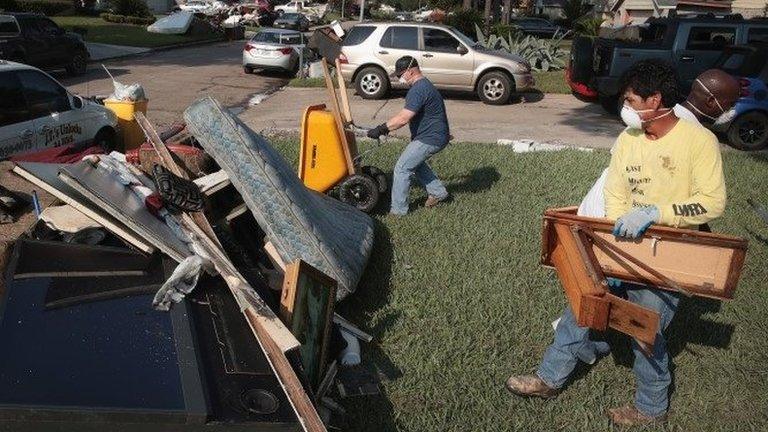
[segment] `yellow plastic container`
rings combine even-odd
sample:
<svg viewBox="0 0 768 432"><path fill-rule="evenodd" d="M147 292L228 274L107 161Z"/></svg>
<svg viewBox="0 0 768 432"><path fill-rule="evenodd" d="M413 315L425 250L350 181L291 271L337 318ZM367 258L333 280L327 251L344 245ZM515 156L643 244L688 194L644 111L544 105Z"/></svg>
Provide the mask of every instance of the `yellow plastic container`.
<svg viewBox="0 0 768 432"><path fill-rule="evenodd" d="M352 173L348 173L348 166L346 162L342 141L332 113L326 110L324 105L315 105L307 108L302 116L300 149L298 174L304 185L313 190L324 193L331 189L343 179Z"/></svg>
<svg viewBox="0 0 768 432"><path fill-rule="evenodd" d="M124 151L131 150L140 146L146 139L144 134L134 117L134 112L141 112L146 114L148 105L148 100L134 101L136 102L126 101L120 101L109 99L104 99L104 105L114 113L118 119L118 126L120 130L120 137L124 146Z"/></svg>

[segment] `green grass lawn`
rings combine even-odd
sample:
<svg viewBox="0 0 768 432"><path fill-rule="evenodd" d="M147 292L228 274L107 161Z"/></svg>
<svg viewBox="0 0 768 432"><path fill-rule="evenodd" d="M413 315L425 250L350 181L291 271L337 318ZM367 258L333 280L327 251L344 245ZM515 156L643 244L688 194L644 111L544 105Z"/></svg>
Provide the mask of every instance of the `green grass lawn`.
<svg viewBox="0 0 768 432"><path fill-rule="evenodd" d="M538 72L534 72L534 76L536 83L535 88L543 93L558 94L569 94L572 92L565 79L565 71L560 70L558 71Z"/></svg>
<svg viewBox="0 0 768 432"><path fill-rule="evenodd" d="M151 33L146 30L146 26L109 23L98 17L60 16L62 17L51 17L57 24L70 30L74 27L81 27L87 29L85 40L90 42L129 46L153 48L191 42L215 39L219 39L223 36L216 34L192 35L175 35Z"/></svg>
<svg viewBox="0 0 768 432"><path fill-rule="evenodd" d="M553 401L519 399L508 394L503 385L509 374L533 373L554 334L550 324L567 304L554 271L539 266L541 215L545 208L577 204L607 164L608 152L565 152L516 154L508 148L476 144L453 144L430 162L454 197L453 202L428 211L421 206L426 196L419 188L412 192L413 213L403 218L375 215L376 243L366 271L355 294L340 304L338 311L375 336L374 342L363 346L364 364L386 375L382 396L344 399L351 431L459 431L596 431L609 429L604 410L633 401L634 382L627 339L617 334L614 352L591 368L581 367L566 391ZM746 264L734 301L724 303L684 297L668 334L675 384L668 427L639 430L700 431L768 431L768 326L765 314L768 309L768 228L745 203L748 196L768 205L768 189L760 184L768 166L768 160L729 150L724 155L729 201L726 214L712 224L713 231L742 236L751 241ZM366 156L366 162L390 172L403 145L391 143ZM296 164L298 145L294 142L278 142L279 149Z"/></svg>

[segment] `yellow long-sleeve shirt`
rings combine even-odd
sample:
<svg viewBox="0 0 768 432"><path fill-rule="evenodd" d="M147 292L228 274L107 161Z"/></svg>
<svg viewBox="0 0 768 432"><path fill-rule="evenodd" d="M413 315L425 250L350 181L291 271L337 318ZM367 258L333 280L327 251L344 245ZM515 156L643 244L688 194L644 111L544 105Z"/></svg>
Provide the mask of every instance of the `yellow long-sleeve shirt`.
<svg viewBox="0 0 768 432"><path fill-rule="evenodd" d="M720 216L724 210L726 199L726 190L722 166L722 161L717 138L705 128L680 119L672 130L658 140L649 140L641 130L628 129L619 136L609 167L604 191L607 217L615 220L625 214L630 208L654 205L660 210L659 224L677 227L690 227L703 224Z"/></svg>

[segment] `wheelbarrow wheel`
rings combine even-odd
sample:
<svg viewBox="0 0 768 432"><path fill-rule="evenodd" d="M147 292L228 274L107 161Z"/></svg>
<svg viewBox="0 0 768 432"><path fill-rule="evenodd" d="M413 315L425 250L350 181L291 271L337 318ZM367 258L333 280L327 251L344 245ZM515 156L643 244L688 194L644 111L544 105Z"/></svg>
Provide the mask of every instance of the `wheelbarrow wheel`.
<svg viewBox="0 0 768 432"><path fill-rule="evenodd" d="M378 186L379 193L382 194L386 193L388 189L388 180L386 174L380 169L374 166L363 166L362 169L363 174L367 175L375 180Z"/></svg>
<svg viewBox="0 0 768 432"><path fill-rule="evenodd" d="M378 202L379 196L379 186L375 180L367 175L361 174L355 174L344 179L339 186L339 200L352 206L364 212L369 212L373 210Z"/></svg>

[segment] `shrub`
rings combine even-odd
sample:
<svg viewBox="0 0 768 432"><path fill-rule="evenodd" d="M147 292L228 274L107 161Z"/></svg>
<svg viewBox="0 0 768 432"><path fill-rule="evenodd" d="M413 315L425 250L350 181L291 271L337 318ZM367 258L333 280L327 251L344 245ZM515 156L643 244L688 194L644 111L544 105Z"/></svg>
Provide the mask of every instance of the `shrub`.
<svg viewBox="0 0 768 432"><path fill-rule="evenodd" d="M393 13L389 12L384 12L380 10L376 9L377 10L371 10L371 15L372 19L379 21L390 21L394 20L395 16Z"/></svg>
<svg viewBox="0 0 768 432"><path fill-rule="evenodd" d="M110 2L112 10L115 14L126 16L141 17L147 18L152 17L151 11L144 0L111 0Z"/></svg>
<svg viewBox="0 0 768 432"><path fill-rule="evenodd" d="M53 16L72 9L72 4L68 1L57 1L13 0L0 0L0 9L16 12L25 12L43 14L47 16Z"/></svg>
<svg viewBox="0 0 768 432"><path fill-rule="evenodd" d="M491 34L495 34L501 37L508 37L510 36L514 37L518 36L520 32L518 26L511 24L507 24L499 23L491 27Z"/></svg>
<svg viewBox="0 0 768 432"><path fill-rule="evenodd" d="M483 14L477 10L472 9L468 10L456 9L452 14L448 16L445 23L456 28L466 35L470 36L473 34L474 30L477 25L482 25L483 21Z"/></svg>
<svg viewBox="0 0 768 432"><path fill-rule="evenodd" d="M561 48L561 42L567 33L561 34L556 33L552 39L541 39L530 36L521 36L523 35L505 37L492 34L486 37L478 25L476 31L479 44L489 49L502 49L519 55L526 60L534 71L546 72L552 70L559 70L565 68L565 61L569 52Z"/></svg>
<svg viewBox="0 0 768 432"><path fill-rule="evenodd" d="M589 36L594 37L598 36L600 28L604 20L600 17L585 17L575 22L574 27L574 31L579 34L585 36Z"/></svg>

